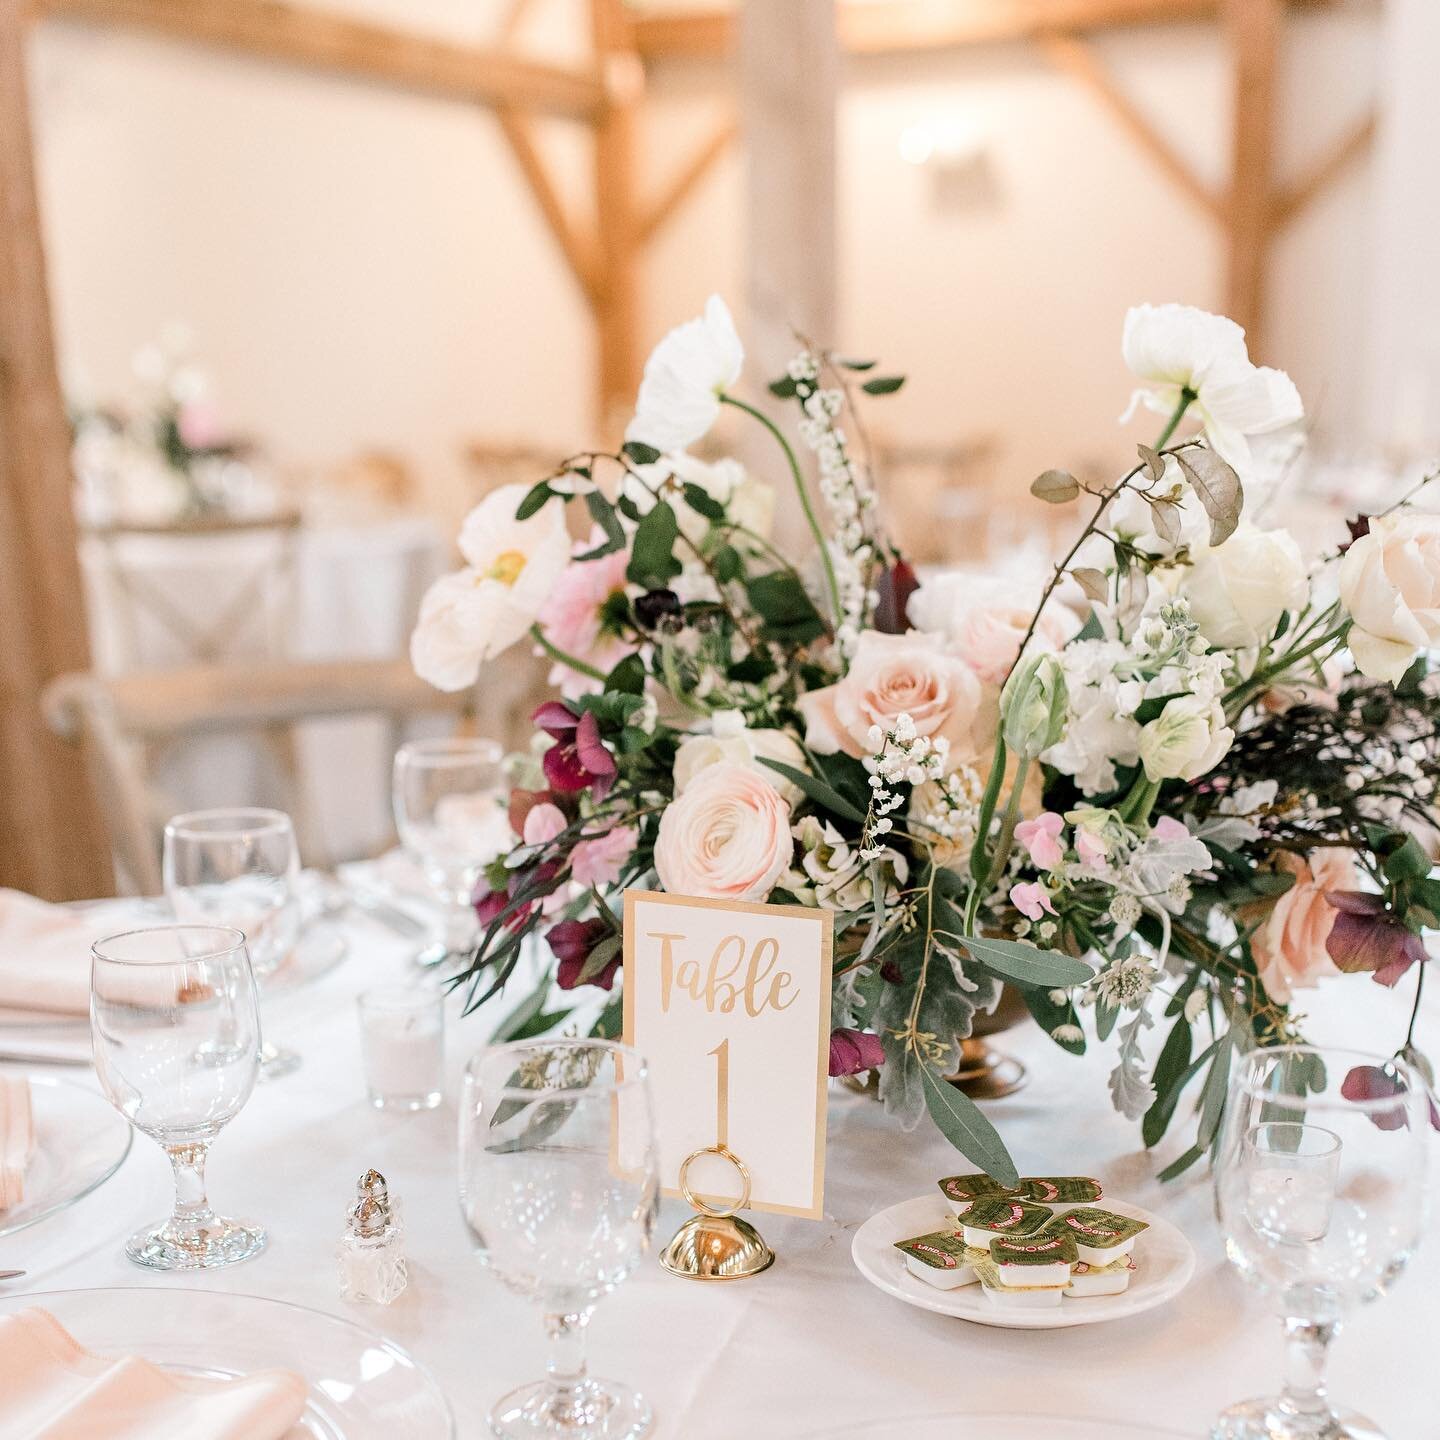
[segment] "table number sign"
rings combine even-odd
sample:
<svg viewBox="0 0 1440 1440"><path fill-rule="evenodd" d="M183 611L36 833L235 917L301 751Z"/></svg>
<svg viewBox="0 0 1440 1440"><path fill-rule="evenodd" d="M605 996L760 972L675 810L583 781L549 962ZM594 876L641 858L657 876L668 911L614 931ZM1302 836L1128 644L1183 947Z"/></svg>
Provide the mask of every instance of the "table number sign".
<svg viewBox="0 0 1440 1440"><path fill-rule="evenodd" d="M707 1147L725 1147L750 1171L750 1209L817 1219L822 1215L831 987L833 918L829 912L796 906L714 901L632 890L624 895L624 1039L648 1058L654 1100L664 1193L680 1195L681 1168L688 1156ZM689 1166L689 1185L708 1202L732 1201L739 1188L735 1167L719 1154L704 1154Z"/></svg>

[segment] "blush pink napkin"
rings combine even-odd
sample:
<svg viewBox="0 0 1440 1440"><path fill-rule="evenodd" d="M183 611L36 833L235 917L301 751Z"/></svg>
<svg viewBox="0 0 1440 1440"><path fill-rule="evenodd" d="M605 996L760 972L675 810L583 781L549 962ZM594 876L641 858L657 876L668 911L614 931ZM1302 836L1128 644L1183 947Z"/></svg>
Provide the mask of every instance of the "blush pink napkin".
<svg viewBox="0 0 1440 1440"><path fill-rule="evenodd" d="M274 1369L231 1380L214 1380L171 1374L139 1358L107 1359L90 1354L45 1310L34 1307L0 1319L0 1440L279 1440L289 1434L304 1412L308 1388L301 1376Z"/></svg>
<svg viewBox="0 0 1440 1440"><path fill-rule="evenodd" d="M12 1209L23 1200L25 1173L34 1154L36 1142L29 1081L24 1076L0 1076L0 1212Z"/></svg>
<svg viewBox="0 0 1440 1440"><path fill-rule="evenodd" d="M0 889L0 1007L75 1015L86 1015L89 1005L90 945L104 931L97 931L94 918L12 889Z"/></svg>

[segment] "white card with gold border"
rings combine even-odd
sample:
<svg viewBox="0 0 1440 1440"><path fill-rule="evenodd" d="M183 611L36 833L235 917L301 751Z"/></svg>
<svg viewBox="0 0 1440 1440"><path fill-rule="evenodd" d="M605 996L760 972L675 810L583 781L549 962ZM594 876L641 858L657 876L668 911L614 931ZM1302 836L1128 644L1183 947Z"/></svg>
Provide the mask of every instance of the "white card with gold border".
<svg viewBox="0 0 1440 1440"><path fill-rule="evenodd" d="M830 912L796 906L695 899L663 893L628 891L624 897L623 1039L645 1056L649 1065L664 1193L678 1196L681 1164L696 1150L723 1144L749 1168L753 1210L817 1219L822 1216L831 995L833 918ZM693 1161L686 1179L703 1200L719 1205L735 1199L741 1187L734 1167L721 1155L706 1154Z"/></svg>

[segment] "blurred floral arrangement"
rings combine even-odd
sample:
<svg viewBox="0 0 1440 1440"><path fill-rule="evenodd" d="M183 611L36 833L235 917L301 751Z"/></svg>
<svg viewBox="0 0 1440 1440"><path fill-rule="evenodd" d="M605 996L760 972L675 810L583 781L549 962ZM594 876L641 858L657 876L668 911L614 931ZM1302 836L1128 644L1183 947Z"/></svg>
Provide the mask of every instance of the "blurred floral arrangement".
<svg viewBox="0 0 1440 1440"><path fill-rule="evenodd" d="M221 511L256 507L257 498L273 500L246 461L250 446L224 431L210 398L211 386L206 373L190 358L191 340L184 327L169 326L160 339L139 349L132 363L134 390L122 406L101 406L72 401L73 456L80 513L95 523L120 521L158 523Z"/></svg>
<svg viewBox="0 0 1440 1440"><path fill-rule="evenodd" d="M622 954L617 899L624 888L823 907L835 912L833 1075L877 1068L883 1103L908 1128L928 1113L958 1150L996 1177L1015 1169L990 1121L952 1084L959 1040L1010 983L1057 1045L1078 1055L1094 1040L1114 1043L1113 1102L1156 1145L1192 1081L1199 1083L1195 1141L1164 1173L1179 1174L1214 1143L1232 1055L1300 1036L1295 993L1339 972L1366 972L1385 987L1424 973L1423 929L1440 925L1440 882L1431 878L1440 696L1424 656L1440 639L1440 520L1401 504L1355 526L1352 543L1308 568L1291 536L1244 519L1242 481L1267 484L1295 452L1304 409L1288 376L1251 363L1238 325L1184 306L1137 307L1125 319L1123 353L1164 428L1123 477L1103 487L1052 469L1030 487L1044 502L1091 507L1073 546L1037 594L947 573L921 583L885 534L857 411L861 398L897 391L903 379L806 345L769 391L796 408L798 437L814 459L824 525L796 448L769 416L736 393L744 352L725 305L712 297L703 316L671 332L650 357L623 449L577 456L534 486L497 490L468 516L459 539L467 567L435 582L411 642L418 673L445 690L474 685L481 666L528 637L552 659L557 696L536 711L537 739L508 802L516 847L492 861L475 893L483 934L463 982L473 1008L504 987L530 935L542 933L556 962L501 1034L542 1033L571 1012L546 1010L553 988L612 987ZM686 453L729 407L768 431L815 543L814 562L797 565L770 541L775 492L732 459L706 464ZM1351 1073L1346 1093L1377 1094L1391 1083L1382 1068ZM593 531L572 545L564 514L569 500L585 505ZM617 997L594 1022L599 1034L618 1031ZM1301 1094L1320 1077L1288 1075Z"/></svg>

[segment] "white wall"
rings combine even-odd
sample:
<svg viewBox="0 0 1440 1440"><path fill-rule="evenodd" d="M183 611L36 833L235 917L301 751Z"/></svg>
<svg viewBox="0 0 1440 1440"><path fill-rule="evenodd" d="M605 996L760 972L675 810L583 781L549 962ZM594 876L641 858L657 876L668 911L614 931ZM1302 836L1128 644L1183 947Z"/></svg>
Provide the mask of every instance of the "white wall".
<svg viewBox="0 0 1440 1440"><path fill-rule="evenodd" d="M41 174L62 353L103 391L122 382L131 350L172 316L189 320L210 360L226 412L288 460L321 461L377 444L410 454L438 494L454 494L464 440L533 437L569 446L589 432L594 342L586 309L488 114L129 34L46 22L34 49ZM912 383L876 413L885 430L934 442L995 438L992 484L1010 495L1048 464L1115 464L1148 426L1115 427L1129 387L1117 353L1121 318L1131 302L1174 298L1214 307L1223 302L1223 251L1215 226L1155 168L1088 93L1024 45L851 63L841 111L841 346L881 354ZM1374 221L1369 162L1361 162L1293 226L1277 247L1265 359L1293 371L1324 428L1344 437L1362 421ZM1228 167L1229 74L1215 27L1191 24L1110 35L1098 44L1106 63L1199 173L1218 187ZM1355 120L1377 90L1376 6L1352 1L1290 22L1283 81L1282 173L1295 177ZM651 250L642 328L647 344L716 289L740 296L742 164L732 151ZM675 62L653 74L644 191L657 186L727 105L723 66ZM346 0L348 9L473 40L489 36L500 0ZM969 125L980 143L976 164L947 181L900 158L899 138L910 125ZM550 0L525 42L548 56L584 53L583 5ZM555 124L545 134L583 203L590 177L582 137Z"/></svg>

